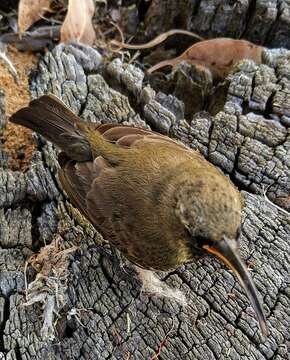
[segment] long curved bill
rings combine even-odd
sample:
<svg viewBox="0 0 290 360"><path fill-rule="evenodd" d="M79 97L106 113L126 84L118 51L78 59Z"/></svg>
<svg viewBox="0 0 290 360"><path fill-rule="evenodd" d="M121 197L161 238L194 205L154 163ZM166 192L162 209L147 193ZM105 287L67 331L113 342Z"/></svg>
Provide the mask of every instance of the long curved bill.
<svg viewBox="0 0 290 360"><path fill-rule="evenodd" d="M253 281L245 265L239 255L236 249L235 243L231 239L224 238L217 243L213 246L204 245L203 248L210 253L214 254L226 264L235 273L246 292L249 299L258 319L259 324L261 331L264 336L268 336L268 329L262 305L258 297L258 293L255 286Z"/></svg>

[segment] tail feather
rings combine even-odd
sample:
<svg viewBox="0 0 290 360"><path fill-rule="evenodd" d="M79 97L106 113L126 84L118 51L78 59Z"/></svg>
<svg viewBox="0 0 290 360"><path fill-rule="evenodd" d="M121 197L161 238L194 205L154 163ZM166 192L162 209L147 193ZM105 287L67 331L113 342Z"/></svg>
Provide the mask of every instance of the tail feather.
<svg viewBox="0 0 290 360"><path fill-rule="evenodd" d="M52 95L44 95L38 99L31 101L28 107L23 108L14 114L10 119L11 122L19 124L39 133L47 139L56 145L72 159L78 161L88 161L92 159L92 155L89 143L85 136L85 128L82 124L81 119L72 112L56 97Z"/></svg>

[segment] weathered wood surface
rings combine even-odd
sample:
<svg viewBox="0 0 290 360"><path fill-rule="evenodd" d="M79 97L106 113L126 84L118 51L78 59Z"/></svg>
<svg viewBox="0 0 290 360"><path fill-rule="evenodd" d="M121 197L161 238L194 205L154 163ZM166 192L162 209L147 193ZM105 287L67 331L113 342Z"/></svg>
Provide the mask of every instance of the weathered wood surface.
<svg viewBox="0 0 290 360"><path fill-rule="evenodd" d="M236 38L245 38L256 43L272 47L282 46L288 48L290 47L289 26L289 18L290 4L289 0L242 0L238 1L226 0L182 0L178 1L172 0L153 0L145 17L145 32L150 37L154 36L160 33L176 27L195 31L199 34L209 38L226 36Z"/></svg>
<svg viewBox="0 0 290 360"><path fill-rule="evenodd" d="M168 341L162 350L161 359L239 359L286 359L289 336L290 309L289 276L289 243L290 225L289 214L279 210L261 195L261 188L270 186L272 199L285 198L281 203L285 208L290 205L286 198L289 193L289 105L286 100L289 87L289 56L285 54L281 56L268 53L269 63L257 66L246 60L228 79L229 85L227 98L222 110L214 116L205 112L193 116L190 124L184 119L182 102L171 96L154 93L150 87L143 85L143 72L132 65L123 65L119 59L106 66L98 67L98 54L90 49L59 46L44 57L31 84L32 98L50 92L60 97L85 120L130 123L142 126L150 125L160 129L198 149L214 163L222 168L244 191L246 205L243 217L241 248L243 257L253 269L252 274L263 299L270 329L269 339L262 340L245 294L231 272L213 258L207 257L165 276L166 283L182 289L188 297L189 305L184 309L171 300L154 298L140 292L140 285L134 274L130 278L116 263L110 249L105 251L91 246L101 241L98 235L71 212L55 176L57 166L55 152L51 145L38 137L38 149L29 170L24 174L2 168L0 175L0 245L1 268L0 279L0 349L3 359L150 359L169 330ZM58 284L63 295L57 311L54 337L42 329L44 313L40 304L24 306L24 263L32 253L45 243L49 243L57 236L60 247L68 249L75 245L79 248L69 255L67 275ZM42 290L44 304L56 298L56 289L49 287L45 279ZM36 274L29 268L28 281L32 281ZM275 116L269 120L269 108ZM127 263L125 271L131 270Z"/></svg>
<svg viewBox="0 0 290 360"><path fill-rule="evenodd" d="M0 150L0 359L10 360L31 359L151 359L168 333L168 340L161 351L160 359L289 359L290 291L289 270L290 200L290 138L289 134L290 114L290 55L285 51L265 51L263 64L258 66L248 61L241 63L212 96L210 82L206 90L202 79L198 78L191 67L182 64L162 82L154 79L154 89L164 89L165 93L152 90L140 69L117 60L107 65L101 65L98 53L92 49L72 46L59 46L44 57L31 81L31 98L50 92L58 96L85 120L127 123L151 127L178 139L204 154L208 159L230 176L245 196L241 244L242 255L252 270L252 275L264 301L270 332L269 339L262 339L254 316L244 292L231 272L216 259L206 257L166 275L161 275L167 284L182 289L188 298L189 305L183 309L173 301L140 293L140 283L126 262L123 269L109 247L93 247L104 240L72 209L61 190L56 174L57 170L56 152L52 145L37 137L38 149L26 174L7 169L7 154ZM251 20L258 33L265 26L261 8L266 5L271 21L267 22L269 31L260 41L271 46L288 45L282 30L287 24L288 1L251 1L251 19L248 1L230 2L209 1L181 1L197 9L192 13L196 23L200 17L204 22L188 27L194 30L201 27L208 36L250 34L250 39L254 40L255 32L245 25L245 19ZM41 270L49 277L40 279L30 265L27 270L27 280L35 286L30 288L27 300L25 296L25 263L31 255L51 243L55 244L44 263L50 268ZM165 24L159 25L148 12L144 23L152 33L167 30ZM54 324L43 327L45 313L47 320L53 308L58 312L53 317ZM225 25L235 18L241 19L240 25L232 28ZM41 302L25 306L25 302L34 302L37 293ZM4 112L0 110L0 127L4 126ZM279 209L265 198L264 191L271 200L284 210ZM167 22L171 19L171 7L167 6ZM205 14L213 14L206 28ZM72 250L68 255L59 255L63 249ZM0 93L0 108L3 109L3 97ZM226 27L216 31L218 24L222 24ZM229 10L234 9L244 9L242 13ZM153 1L151 7L157 6L159 1ZM222 13L229 15L219 21Z"/></svg>

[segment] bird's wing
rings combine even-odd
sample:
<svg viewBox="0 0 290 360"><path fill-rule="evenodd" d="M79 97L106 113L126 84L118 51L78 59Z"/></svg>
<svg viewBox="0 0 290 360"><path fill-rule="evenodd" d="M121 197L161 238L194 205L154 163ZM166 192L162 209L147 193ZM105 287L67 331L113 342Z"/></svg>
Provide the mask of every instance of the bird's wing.
<svg viewBox="0 0 290 360"><path fill-rule="evenodd" d="M76 162L71 160L64 155L60 155L61 170L59 176L64 189L73 203L104 237L111 242L127 255L130 260L137 263L140 256L136 253L135 244L131 237L140 236L140 230L137 223L139 220L134 217L136 224L132 224L132 216L129 216L131 210L136 208L138 201L137 197L126 184L122 184L120 179L118 166L113 166L100 156L89 162ZM100 125L97 129L102 135L107 140L125 148L140 147L144 143L161 143L176 147L176 152L181 151L189 151L186 147L165 136L146 130L127 126L111 125ZM141 198L143 206L146 206L146 197ZM148 206L150 206L152 199L148 199ZM138 190L142 193L142 188Z"/></svg>
<svg viewBox="0 0 290 360"><path fill-rule="evenodd" d="M59 172L59 178L65 191L73 205L80 210L83 215L93 224L96 229L102 233L105 237L109 239L113 236L112 231L113 231L108 222L108 217L104 217L102 210L101 212L98 205L93 209L90 207L87 201L88 195L94 182L98 180L100 174L106 172L109 168L103 159L99 157L93 161L84 162L78 163L70 159L63 152L59 154L59 161L61 165L61 169ZM101 201L102 197L101 193L96 197Z"/></svg>
<svg viewBox="0 0 290 360"><path fill-rule="evenodd" d="M103 136L107 140L111 142L117 143L119 145L126 147L131 147L135 145L137 140L142 140L148 142L153 142L160 141L172 144L173 145L188 150L186 146L176 140L170 138L159 133L152 131L125 125L113 124L101 124L96 128Z"/></svg>

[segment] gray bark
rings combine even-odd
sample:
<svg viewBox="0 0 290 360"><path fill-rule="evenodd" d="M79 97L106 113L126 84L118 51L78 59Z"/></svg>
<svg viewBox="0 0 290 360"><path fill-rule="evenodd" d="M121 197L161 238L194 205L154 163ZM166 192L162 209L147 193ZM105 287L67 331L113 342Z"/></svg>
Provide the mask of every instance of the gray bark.
<svg viewBox="0 0 290 360"><path fill-rule="evenodd" d="M182 289L188 298L188 306L183 308L172 300L140 293L140 284L127 261L120 265L118 258L97 232L71 206L62 191L57 178L56 150L42 138L37 137L38 148L27 173L14 172L6 168L6 155L1 150L0 196L0 359L151 359L162 343L160 359L287 359L289 355L290 293L289 288L289 236L290 232L289 199L290 146L289 131L290 116L289 95L289 53L282 51L265 51L263 65L256 65L249 61L242 61L221 86L223 96L212 96L210 110L201 112L189 111L187 98L202 91L202 83L190 76L186 65L181 64L171 76L176 80L171 94L155 92L149 85L145 86L143 72L132 65L122 64L119 59L100 67L98 53L90 48L60 45L43 58L31 83L32 99L46 93L54 93L86 121L117 122L151 127L178 139L200 152L229 176L242 191L245 199L242 228L241 255L252 269L252 275L263 300L270 330L269 338L262 339L253 313L243 290L232 273L217 260L209 256L182 267L171 273L160 275L168 285ZM26 269L25 262L38 250L44 258L38 257L38 263L30 262ZM25 297L25 273L29 286ZM181 77L188 79L185 88Z"/></svg>
<svg viewBox="0 0 290 360"><path fill-rule="evenodd" d="M245 38L258 44L274 47L282 46L288 48L290 47L289 26L289 20L290 2L287 0L243 0L239 1L223 0L182 0L178 1L172 0L153 0L147 13L146 12L145 23L146 34L150 38L173 28L181 28L193 31L208 38L219 37Z"/></svg>

